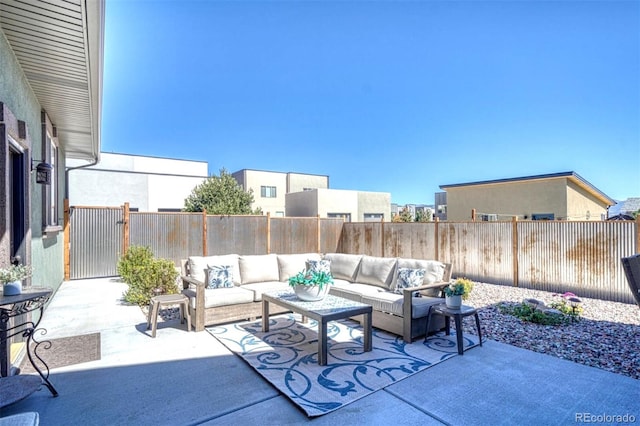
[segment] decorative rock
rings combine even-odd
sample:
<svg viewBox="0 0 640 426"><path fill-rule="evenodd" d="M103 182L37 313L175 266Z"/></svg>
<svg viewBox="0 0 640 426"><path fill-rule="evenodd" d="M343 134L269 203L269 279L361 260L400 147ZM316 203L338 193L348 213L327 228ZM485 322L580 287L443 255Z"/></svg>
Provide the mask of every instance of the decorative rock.
<svg viewBox="0 0 640 426"><path fill-rule="evenodd" d="M554 300L553 293L536 290L475 282L474 288L465 304L476 307L481 321L483 337L504 343L539 352L635 378L640 380L640 359L637 352L640 347L640 310L636 305L581 297L581 320L560 326L544 326L523 321L513 316L501 313L497 304L517 304L521 301L529 299L550 303ZM465 333L475 334L475 324L470 318L464 318L463 325Z"/></svg>

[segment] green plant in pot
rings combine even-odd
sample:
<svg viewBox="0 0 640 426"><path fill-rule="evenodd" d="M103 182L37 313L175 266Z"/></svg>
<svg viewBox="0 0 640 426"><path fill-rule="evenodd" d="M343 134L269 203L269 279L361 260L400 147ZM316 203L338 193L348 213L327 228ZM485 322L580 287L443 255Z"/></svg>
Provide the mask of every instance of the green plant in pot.
<svg viewBox="0 0 640 426"><path fill-rule="evenodd" d="M333 284L333 279L331 274L323 271L304 270L289 278L289 284L294 290L296 294L301 300L308 301L313 301L322 300L327 293L331 284Z"/></svg>
<svg viewBox="0 0 640 426"><path fill-rule="evenodd" d="M473 283L469 279L463 278L458 278L450 283L448 286L444 287L443 291L445 295L445 302L447 306L452 309L460 309L463 299L467 299L469 294L473 287Z"/></svg>
<svg viewBox="0 0 640 426"><path fill-rule="evenodd" d="M0 281L3 285L3 295L6 296L18 295L22 293L22 281L31 276L32 270L30 266L22 265L14 265L16 264L8 266L10 267L0 269Z"/></svg>

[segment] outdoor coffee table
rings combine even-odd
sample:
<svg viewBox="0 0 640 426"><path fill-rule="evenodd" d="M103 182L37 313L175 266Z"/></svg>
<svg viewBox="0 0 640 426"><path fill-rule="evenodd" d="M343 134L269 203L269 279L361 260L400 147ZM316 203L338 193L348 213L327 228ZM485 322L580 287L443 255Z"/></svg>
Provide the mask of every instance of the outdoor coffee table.
<svg viewBox="0 0 640 426"><path fill-rule="evenodd" d="M470 306L463 305L458 309L452 309L447 307L446 304L442 303L431 307L427 319L427 332L429 329L429 325L432 314L439 314L445 316L445 334L450 335L450 318L453 317L455 322L456 330L457 346L459 355L463 355L464 350L463 345L463 341L462 318L468 316L474 315L479 339L479 345L482 346L482 338L479 317L476 309ZM425 343L427 340L429 335L425 335Z"/></svg>
<svg viewBox="0 0 640 426"><path fill-rule="evenodd" d="M262 294L262 332L269 332L269 304L273 303L302 315L303 322L306 322L306 317L312 318L318 322L318 365L327 365L327 322L336 320L349 318L358 315L363 315L364 352L372 351L372 306L333 295L326 295L322 301L309 302L300 300L293 291L281 291Z"/></svg>

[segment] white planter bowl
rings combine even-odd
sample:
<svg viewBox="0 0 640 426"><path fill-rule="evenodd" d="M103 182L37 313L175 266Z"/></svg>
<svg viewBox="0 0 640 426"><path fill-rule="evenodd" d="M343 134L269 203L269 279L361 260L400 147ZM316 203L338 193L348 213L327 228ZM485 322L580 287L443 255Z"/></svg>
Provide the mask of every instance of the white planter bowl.
<svg viewBox="0 0 640 426"><path fill-rule="evenodd" d="M20 295L22 292L22 281L16 281L12 282L4 283L3 288L3 295L6 296Z"/></svg>
<svg viewBox="0 0 640 426"><path fill-rule="evenodd" d="M294 291L298 298L304 301L318 301L324 299L329 289L329 284L324 284L321 290L318 285L298 285L294 287Z"/></svg>
<svg viewBox="0 0 640 426"><path fill-rule="evenodd" d="M447 307L451 309L460 309L462 304L462 296L460 295L456 295L454 296L445 296L445 302Z"/></svg>

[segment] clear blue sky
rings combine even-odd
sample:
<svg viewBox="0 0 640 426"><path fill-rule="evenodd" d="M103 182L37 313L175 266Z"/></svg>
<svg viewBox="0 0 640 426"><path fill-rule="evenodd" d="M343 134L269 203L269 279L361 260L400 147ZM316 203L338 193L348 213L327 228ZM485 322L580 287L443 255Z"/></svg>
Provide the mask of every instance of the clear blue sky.
<svg viewBox="0 0 640 426"><path fill-rule="evenodd" d="M390 192L394 203L432 204L440 185L570 171L575 171L607 195L618 200L640 196L640 1L249 1L107 0L105 48L102 151L208 161L210 174L250 169L329 175L330 188Z"/></svg>

